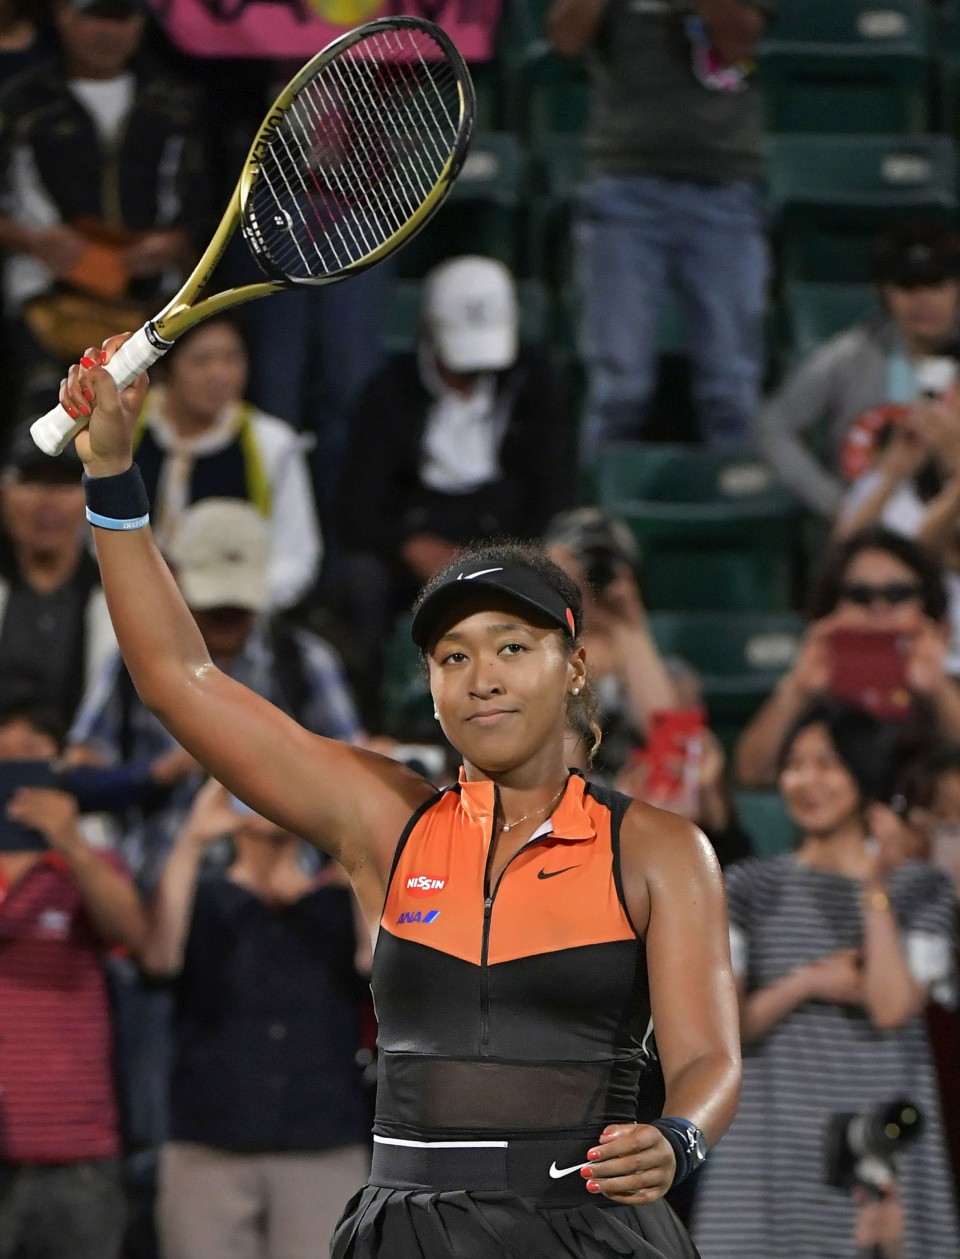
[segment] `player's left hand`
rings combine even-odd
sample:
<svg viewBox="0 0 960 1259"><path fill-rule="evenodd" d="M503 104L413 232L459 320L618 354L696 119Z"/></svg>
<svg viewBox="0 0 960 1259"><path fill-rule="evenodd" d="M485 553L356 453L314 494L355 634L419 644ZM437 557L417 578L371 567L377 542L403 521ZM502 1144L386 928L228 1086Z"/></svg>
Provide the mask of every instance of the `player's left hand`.
<svg viewBox="0 0 960 1259"><path fill-rule="evenodd" d="M672 1184L676 1169L676 1158L671 1145L657 1128L643 1124L613 1124L604 1129L598 1144L588 1152L589 1165L581 1170L588 1191L602 1194L618 1202L633 1204L651 1203L664 1195Z"/></svg>

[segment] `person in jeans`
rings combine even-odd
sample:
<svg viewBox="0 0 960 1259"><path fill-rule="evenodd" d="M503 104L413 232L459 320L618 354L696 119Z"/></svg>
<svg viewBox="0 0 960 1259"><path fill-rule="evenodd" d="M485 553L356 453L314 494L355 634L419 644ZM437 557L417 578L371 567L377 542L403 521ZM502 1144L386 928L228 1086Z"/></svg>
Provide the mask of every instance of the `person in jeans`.
<svg viewBox="0 0 960 1259"><path fill-rule="evenodd" d="M745 441L759 394L763 365L763 320L767 254L757 187L762 172L760 115L756 89L743 68L765 26L768 0L659 0L641 5L627 0L557 0L548 17L548 36L555 50L566 55L588 52L595 96L587 139L588 176L576 219L576 246L588 380L584 446L589 461L602 441L642 438L645 408L655 386L656 325L667 289L675 289L683 311L692 370L692 392L702 437L713 446Z"/></svg>

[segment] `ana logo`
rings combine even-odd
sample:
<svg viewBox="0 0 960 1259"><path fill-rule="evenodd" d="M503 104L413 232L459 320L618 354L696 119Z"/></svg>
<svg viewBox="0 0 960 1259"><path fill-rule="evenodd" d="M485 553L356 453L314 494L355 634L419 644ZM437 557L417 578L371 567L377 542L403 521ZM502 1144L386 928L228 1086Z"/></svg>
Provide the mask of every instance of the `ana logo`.
<svg viewBox="0 0 960 1259"><path fill-rule="evenodd" d="M432 923L440 914L440 910L433 910L425 912L419 911L404 912L400 914L397 921L399 925L410 924L422 924L424 925Z"/></svg>
<svg viewBox="0 0 960 1259"><path fill-rule="evenodd" d="M407 879L406 890L410 895L422 897L436 894L443 890L447 879L421 875L416 875Z"/></svg>

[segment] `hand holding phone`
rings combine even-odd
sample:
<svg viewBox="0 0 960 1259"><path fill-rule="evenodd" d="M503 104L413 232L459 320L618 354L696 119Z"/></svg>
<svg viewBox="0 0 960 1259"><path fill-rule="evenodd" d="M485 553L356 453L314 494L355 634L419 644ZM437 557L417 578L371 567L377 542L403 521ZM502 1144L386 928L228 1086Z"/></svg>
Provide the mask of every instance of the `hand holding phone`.
<svg viewBox="0 0 960 1259"><path fill-rule="evenodd" d="M27 787L52 789L57 786L55 773L49 760L1 760L0 765L0 851L10 852L43 851L49 846L46 838L40 830L9 817L7 810L11 800L21 788Z"/></svg>
<svg viewBox="0 0 960 1259"><path fill-rule="evenodd" d="M701 708L657 710L650 714L647 745L635 754L636 760L646 771L643 797L647 802L692 818L696 816L699 806L699 781L706 736L705 713Z"/></svg>
<svg viewBox="0 0 960 1259"><path fill-rule="evenodd" d="M859 706L879 719L901 721L910 716L913 710L913 698L908 683L907 674L911 645L909 635L896 630L837 627L829 637L829 674L826 690L831 697Z"/></svg>

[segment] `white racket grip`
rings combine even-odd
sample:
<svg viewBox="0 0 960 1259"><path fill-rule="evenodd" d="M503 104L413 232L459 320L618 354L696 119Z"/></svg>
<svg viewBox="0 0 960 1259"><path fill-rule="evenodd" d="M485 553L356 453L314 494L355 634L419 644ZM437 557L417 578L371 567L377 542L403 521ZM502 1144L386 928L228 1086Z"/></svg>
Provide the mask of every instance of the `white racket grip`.
<svg viewBox="0 0 960 1259"><path fill-rule="evenodd" d="M132 335L121 347L106 366L106 370L117 384L119 390L125 389L162 356L166 348L156 348L149 340L145 326ZM32 424L30 432L35 444L48 455L59 455L82 428L86 426L87 418L72 419L62 406L58 405Z"/></svg>

